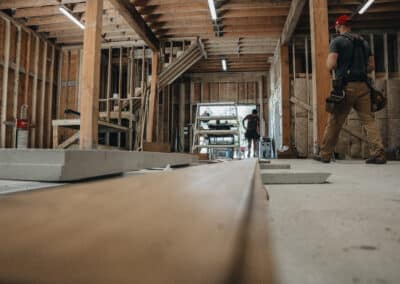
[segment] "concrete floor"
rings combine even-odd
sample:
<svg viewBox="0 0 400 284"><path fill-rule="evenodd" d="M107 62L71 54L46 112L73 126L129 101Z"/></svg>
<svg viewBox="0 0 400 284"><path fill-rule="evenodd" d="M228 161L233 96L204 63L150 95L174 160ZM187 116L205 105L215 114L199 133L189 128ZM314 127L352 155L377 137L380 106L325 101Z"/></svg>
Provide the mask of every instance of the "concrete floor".
<svg viewBox="0 0 400 284"><path fill-rule="evenodd" d="M271 200L269 204L268 216L275 252L280 283L291 284L305 283L309 284L368 283L400 283L400 162L391 162L386 166L367 165L360 161L341 161L329 164L322 164L309 160L277 160L273 163L291 163L294 170L332 171L332 176L327 180L331 183L319 185L267 185Z"/></svg>

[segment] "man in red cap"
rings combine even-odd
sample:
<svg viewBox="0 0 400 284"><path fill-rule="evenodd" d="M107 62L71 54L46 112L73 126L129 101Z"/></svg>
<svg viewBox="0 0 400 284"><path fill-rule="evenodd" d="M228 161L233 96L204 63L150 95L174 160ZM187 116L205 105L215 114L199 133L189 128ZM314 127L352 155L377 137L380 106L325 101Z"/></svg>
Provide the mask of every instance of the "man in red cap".
<svg viewBox="0 0 400 284"><path fill-rule="evenodd" d="M348 115L352 108L356 110L361 123L366 130L370 151L370 158L366 160L366 163L375 164L385 164L386 162L381 136L371 109L371 100L370 91L367 81L367 74L375 69L374 58L368 44L363 38L356 34L351 32L351 18L346 15L339 16L335 23L335 30L339 35L331 42L327 62L327 66L330 71L334 70L336 79L335 81L340 87L335 86L335 102L334 107L329 116L328 121L320 147L320 153L314 159L321 162L329 163L337 143L341 129Z"/></svg>

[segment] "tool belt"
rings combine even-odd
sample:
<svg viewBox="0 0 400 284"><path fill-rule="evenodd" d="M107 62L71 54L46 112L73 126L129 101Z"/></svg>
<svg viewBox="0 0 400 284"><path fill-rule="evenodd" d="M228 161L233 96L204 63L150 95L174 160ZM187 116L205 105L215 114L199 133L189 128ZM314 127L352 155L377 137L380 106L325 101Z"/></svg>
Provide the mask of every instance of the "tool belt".
<svg viewBox="0 0 400 284"><path fill-rule="evenodd" d="M337 112L344 101L345 97L345 93L344 89L347 84L347 80L343 79L345 78L342 78L338 79L334 79L332 82L332 89L329 96L326 99L326 104L325 102L326 110L327 112L332 113Z"/></svg>

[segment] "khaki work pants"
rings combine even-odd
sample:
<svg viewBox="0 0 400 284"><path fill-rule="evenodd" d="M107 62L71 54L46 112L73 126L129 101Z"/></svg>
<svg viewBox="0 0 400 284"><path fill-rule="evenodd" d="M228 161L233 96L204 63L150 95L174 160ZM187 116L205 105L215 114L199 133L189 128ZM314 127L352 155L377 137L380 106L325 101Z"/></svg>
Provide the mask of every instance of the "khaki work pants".
<svg viewBox="0 0 400 284"><path fill-rule="evenodd" d="M335 112L329 115L328 121L320 149L320 156L324 159L330 159L337 143L341 129L348 115L352 108L356 110L363 128L365 128L369 145L370 155L372 157L384 157L384 149L380 133L377 126L374 115L371 111L370 95L370 91L366 83L362 82L349 82L345 88L346 95L344 101Z"/></svg>

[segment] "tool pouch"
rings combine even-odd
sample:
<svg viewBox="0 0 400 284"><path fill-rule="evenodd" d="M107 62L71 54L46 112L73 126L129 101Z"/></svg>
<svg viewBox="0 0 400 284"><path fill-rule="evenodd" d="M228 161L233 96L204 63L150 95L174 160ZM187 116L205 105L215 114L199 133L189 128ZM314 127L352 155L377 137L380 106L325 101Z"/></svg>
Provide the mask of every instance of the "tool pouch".
<svg viewBox="0 0 400 284"><path fill-rule="evenodd" d="M377 90L373 84L372 80L369 80L368 79L367 84L370 90L371 102L371 112L376 112L381 110L385 107L387 103L387 99L385 95L381 91Z"/></svg>
<svg viewBox="0 0 400 284"><path fill-rule="evenodd" d="M327 112L332 113L340 111L342 103L344 102L345 96L344 88L346 83L344 79L334 79L332 83L333 88L329 96L326 100L326 107L325 107Z"/></svg>

